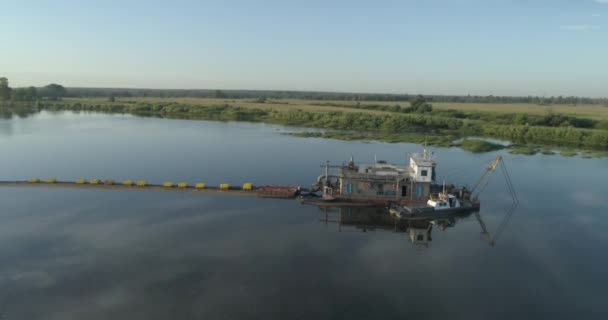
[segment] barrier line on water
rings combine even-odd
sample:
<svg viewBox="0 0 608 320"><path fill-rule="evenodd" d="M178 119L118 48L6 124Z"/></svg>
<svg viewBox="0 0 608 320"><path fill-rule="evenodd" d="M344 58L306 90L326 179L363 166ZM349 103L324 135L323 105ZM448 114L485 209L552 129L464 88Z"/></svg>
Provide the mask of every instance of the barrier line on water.
<svg viewBox="0 0 608 320"><path fill-rule="evenodd" d="M0 186L9 187L57 187L89 189L126 190L138 190L186 192L221 193L226 193L248 195L256 195L257 188L251 183L245 183L241 186L232 186L226 183L223 183L217 186L209 186L205 183L199 182L191 185L186 182L172 183L174 182L165 182L162 184L151 184L144 180L132 181L134 180L128 180L118 183L110 179L106 180L94 179L88 180L82 179L78 179L74 181L60 181L54 178L50 178L43 180L36 178L22 181L0 181Z"/></svg>

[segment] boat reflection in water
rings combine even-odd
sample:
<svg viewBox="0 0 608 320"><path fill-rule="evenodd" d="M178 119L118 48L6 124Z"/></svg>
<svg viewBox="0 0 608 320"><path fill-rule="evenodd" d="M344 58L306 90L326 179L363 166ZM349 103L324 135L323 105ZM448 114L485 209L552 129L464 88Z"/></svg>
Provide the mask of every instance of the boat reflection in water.
<svg viewBox="0 0 608 320"><path fill-rule="evenodd" d="M318 207L322 213L320 220L325 223L337 223L341 232L343 227L353 227L363 232L378 230L383 230L393 232L402 232L407 234L410 242L415 245L428 247L432 241L432 235L433 231L439 229L443 231L447 229L455 227L459 222L466 219L473 218L479 223L481 235L481 238L493 247L497 239L491 236L486 227L478 211L459 213L427 215L428 216L404 217L400 218L390 214L389 210L385 208L375 207Z"/></svg>

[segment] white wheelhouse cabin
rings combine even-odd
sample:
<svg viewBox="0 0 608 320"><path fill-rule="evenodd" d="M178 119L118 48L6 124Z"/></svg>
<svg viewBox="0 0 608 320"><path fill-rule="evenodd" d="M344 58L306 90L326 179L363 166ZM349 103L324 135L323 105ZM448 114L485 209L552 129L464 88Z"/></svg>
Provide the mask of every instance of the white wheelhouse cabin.
<svg viewBox="0 0 608 320"><path fill-rule="evenodd" d="M437 210L443 210L455 208L460 208L461 206L459 199L454 195L448 194L441 192L443 193L439 193L437 198L432 198L427 201L427 205Z"/></svg>

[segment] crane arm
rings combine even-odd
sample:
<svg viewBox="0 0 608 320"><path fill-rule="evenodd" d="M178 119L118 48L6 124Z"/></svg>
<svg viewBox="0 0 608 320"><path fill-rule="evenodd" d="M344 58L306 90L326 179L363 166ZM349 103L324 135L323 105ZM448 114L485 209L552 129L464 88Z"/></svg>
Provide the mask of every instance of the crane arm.
<svg viewBox="0 0 608 320"><path fill-rule="evenodd" d="M500 165L501 171L502 171L510 193L514 201L518 203L519 202L513 186L509 175L506 169L504 162L503 157L499 155L486 167L486 170L479 179L471 191L472 198L478 198L480 194L484 191L488 184L489 184L490 178L489 174L494 173ZM478 192L475 194L476 190Z"/></svg>
<svg viewBox="0 0 608 320"><path fill-rule="evenodd" d="M486 170L473 189L471 193L472 197L477 198L485 189L489 182L489 178L488 174L495 172L498 168L500 166L502 172L506 183L507 188L512 198L513 202L512 206L507 211L501 222L492 236L488 231L485 224L478 213L476 213L476 217L482 229L482 236L488 241L491 246L494 246L496 242L504 230L505 228L519 204L519 200L510 176L508 172L502 156L497 156L496 159L487 166ZM482 186L473 197L473 194L481 184Z"/></svg>

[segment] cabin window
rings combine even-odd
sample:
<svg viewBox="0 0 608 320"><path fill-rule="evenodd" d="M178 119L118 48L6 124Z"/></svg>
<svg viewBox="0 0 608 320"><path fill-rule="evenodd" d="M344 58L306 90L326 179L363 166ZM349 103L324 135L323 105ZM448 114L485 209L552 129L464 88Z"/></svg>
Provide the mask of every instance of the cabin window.
<svg viewBox="0 0 608 320"><path fill-rule="evenodd" d="M348 183L346 187L347 191L348 194L352 194L352 187L353 187L351 183Z"/></svg>
<svg viewBox="0 0 608 320"><path fill-rule="evenodd" d="M417 241L422 241L424 240L424 236L422 234L418 234L417 237Z"/></svg>
<svg viewBox="0 0 608 320"><path fill-rule="evenodd" d="M425 177L428 176L428 170L421 170L421 176Z"/></svg>

